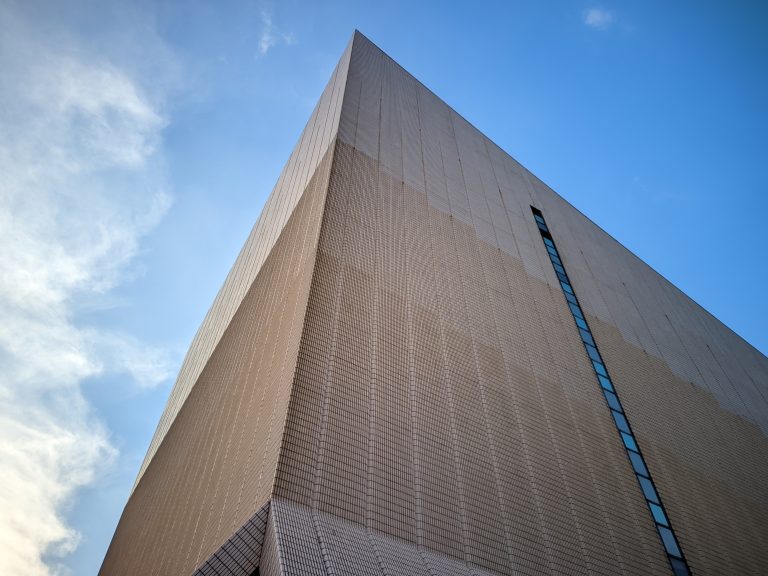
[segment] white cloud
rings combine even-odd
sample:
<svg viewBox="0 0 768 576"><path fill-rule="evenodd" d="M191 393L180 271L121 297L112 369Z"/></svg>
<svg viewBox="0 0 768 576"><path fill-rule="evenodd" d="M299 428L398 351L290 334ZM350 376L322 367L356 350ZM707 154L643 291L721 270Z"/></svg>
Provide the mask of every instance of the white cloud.
<svg viewBox="0 0 768 576"><path fill-rule="evenodd" d="M172 371L173 367L165 350L154 349L146 346L136 339L124 334L117 334L100 331L90 330L83 332L90 352L94 357L99 358L108 369L125 373L129 375L137 385L143 388L150 388L166 381L174 375Z"/></svg>
<svg viewBox="0 0 768 576"><path fill-rule="evenodd" d="M591 8L584 13L584 23L591 28L601 30L610 27L614 21L614 16L610 11L598 8Z"/></svg>
<svg viewBox="0 0 768 576"><path fill-rule="evenodd" d="M262 29L258 45L258 54L262 56L266 55L270 49L279 43L287 45L295 44L296 40L294 33L285 33L278 31L274 24L271 13L266 10L262 10L261 15L261 21Z"/></svg>
<svg viewBox="0 0 768 576"><path fill-rule="evenodd" d="M39 26L16 4L2 2L0 10L0 162L0 404L0 574L33 576L61 573L57 559L75 549L80 535L63 518L78 488L90 483L116 457L106 428L98 422L82 392L82 380L111 372L127 372L140 386L152 386L169 378L169 362L164 352L148 347L130 336L81 324L74 314L79 304L118 285L126 276L143 236L159 222L170 205L170 196L165 192L158 160L161 133L167 122L155 97L149 95L132 72L91 51L65 31Z"/></svg>

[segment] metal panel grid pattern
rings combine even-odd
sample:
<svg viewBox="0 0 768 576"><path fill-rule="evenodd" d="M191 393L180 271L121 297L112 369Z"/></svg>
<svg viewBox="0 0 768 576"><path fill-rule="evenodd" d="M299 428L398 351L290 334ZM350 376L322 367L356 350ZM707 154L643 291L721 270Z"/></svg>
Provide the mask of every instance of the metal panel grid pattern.
<svg viewBox="0 0 768 576"><path fill-rule="evenodd" d="M347 145L337 157L331 185L284 448L278 492L312 508L503 573L664 573L669 570L640 493L609 421L594 411L600 399L556 279L528 212L528 205L541 205L567 240L563 255L598 337L626 397L625 404L677 527L694 574L765 573L766 495L761 479L768 475L765 434L754 424L766 421L766 359L596 227L361 36L355 36L338 138ZM692 483L700 498L678 498Z"/></svg>
<svg viewBox="0 0 768 576"><path fill-rule="evenodd" d="M262 546L264 542L269 516L269 504L265 504L251 519L232 536L194 572L193 576L251 576L259 565L262 555Z"/></svg>
<svg viewBox="0 0 768 576"><path fill-rule="evenodd" d="M580 305L572 284L560 256L559 252L541 211L532 206L532 213L559 281L587 354L595 370L595 378L605 399L625 448L630 461L648 505L665 549L669 558L671 568L676 576L689 576L690 572L670 522L636 438L634 437L614 384L610 378L608 371Z"/></svg>
<svg viewBox="0 0 768 576"><path fill-rule="evenodd" d="M105 575L189 575L269 500L306 307L332 157L330 150L296 207L188 397L125 508L100 572Z"/></svg>
<svg viewBox="0 0 768 576"><path fill-rule="evenodd" d="M668 567L641 495L595 386L578 340L561 337L570 316L558 293L526 272L522 261L479 239L474 228L429 205L427 195L388 175L372 158L340 142L335 157L274 493L321 515L329 515L484 570L505 574L590 573L659 574ZM354 567L326 566L328 573L357 574L369 569L367 559ZM334 550L336 545L319 534L306 537L319 540L321 549Z"/></svg>
<svg viewBox="0 0 768 576"><path fill-rule="evenodd" d="M563 242L561 255L607 363L694 575L768 574L768 496L763 478L768 477L768 361L559 197L357 32L345 57L349 63L336 95L338 136L322 212L311 219L318 250L301 267L301 295L297 297L290 339L274 341L286 324L274 317L265 324L267 339L243 342L237 318L260 301L292 297L297 286L264 282L243 300L128 505L107 560L141 568L123 573L188 574L263 504L272 497L260 569L265 574L667 574L671 570L601 394L528 206L540 206ZM227 389L238 353L259 353L287 349L281 371L264 366L264 383L279 391L269 428L247 428L251 449L227 439ZM239 481L255 503L240 515L226 508L230 491ZM286 257L280 237L255 280ZM258 445L269 456L262 473L247 467ZM177 447L199 451L182 462ZM221 337L207 324L199 338ZM203 506L178 506L201 494ZM144 525L150 509L158 518Z"/></svg>
<svg viewBox="0 0 768 576"><path fill-rule="evenodd" d="M347 87L359 96L346 98L338 138L369 158L371 175L350 174L354 184L392 178L388 190L404 189L425 195L428 208L449 216L453 229L431 227L433 253L424 258L435 263L436 290L421 299L443 302L452 321L461 317L462 296L469 312L485 313L485 307L473 308L476 272L457 285L457 267L443 251L445 244L461 240L458 223L466 224L466 236L484 247L489 244L521 265L525 280L512 285L512 303L492 304L496 319L514 318L526 342L515 342L504 351L519 366L528 366L540 389L546 381L574 387L586 375L573 373L571 359L579 354L579 338L562 303L553 300L551 287L560 288L528 213L528 205L540 205L566 241L562 254L597 337L604 342L605 355L625 393L625 405L655 473L657 483L673 516L694 573L765 573L768 508L764 479L768 474L768 402L768 360L574 209L360 35L355 36ZM386 276L398 272L417 283L429 275L417 266L387 263L387 253L372 259L379 262L376 283L390 284L395 295L384 298L366 285L355 299L372 304L362 315L373 320L367 332L395 330L382 327L380 299L416 318L419 311L401 300L403 284ZM462 479L457 473L449 490L463 513L457 524L443 523L450 535L446 549L456 551L456 535L467 533L467 496L459 489ZM466 347L453 345L454 333L433 322L428 337L444 341L462 367L469 360ZM369 386L368 397L358 399L355 434L372 433L365 425L366 406L375 406L382 393ZM441 426L450 427L459 391L446 388L440 398ZM354 344L355 371L366 354L383 354L376 338L365 347L365 330ZM357 220L389 218L386 214L350 205L349 211ZM421 470L414 474L414 502L431 499L418 488L426 481ZM404 233L409 252L419 249L427 235ZM468 316L474 339L487 334L489 325ZM324 278L324 290L340 288L345 273L335 272L336 284ZM595 490L604 490L601 467L595 467ZM459 254L482 262L485 272L495 268L482 256ZM672 496L689 490L700 495L690 501ZM644 549L635 542L621 542L622 550ZM339 388L336 372L326 372L325 378ZM590 424L581 431L582 438L590 437L596 425ZM544 453L550 463L568 451ZM358 487L368 485L358 465ZM448 444L434 446L449 456ZM542 281L541 289L530 290L533 281ZM440 358L435 358L431 370L440 370ZM497 336L504 340L504 327L497 326ZM527 420L527 405L521 410L521 420ZM359 453L368 453L366 446L355 446ZM326 311L329 330L333 312ZM548 389L541 402L550 402ZM413 447L424 441L414 436ZM333 268L346 266L335 260Z"/></svg>
<svg viewBox="0 0 768 576"><path fill-rule="evenodd" d="M351 49L351 41L332 75L260 215L217 296L192 341L135 483L135 488L204 367L274 245L321 161L335 140L338 126Z"/></svg>
<svg viewBox="0 0 768 576"><path fill-rule="evenodd" d="M639 439L658 488L673 519L693 574L762 574L768 572L768 495L764 478L768 477L768 405L765 400L768 383L765 358L541 183L531 179L549 223L568 239L561 251L584 308L591 315L589 322L622 393L623 403Z"/></svg>
<svg viewBox="0 0 768 576"><path fill-rule="evenodd" d="M304 576L324 576L328 574L352 574L363 576L403 575L414 576L494 576L492 572L469 566L464 562L423 549L394 538L331 515L320 513L276 497L272 504L267 540L265 548L269 545L274 547L271 560L263 559L260 569L262 575L297 574ZM265 561L271 567L279 564L280 572L264 569ZM273 537L273 545L268 542Z"/></svg>

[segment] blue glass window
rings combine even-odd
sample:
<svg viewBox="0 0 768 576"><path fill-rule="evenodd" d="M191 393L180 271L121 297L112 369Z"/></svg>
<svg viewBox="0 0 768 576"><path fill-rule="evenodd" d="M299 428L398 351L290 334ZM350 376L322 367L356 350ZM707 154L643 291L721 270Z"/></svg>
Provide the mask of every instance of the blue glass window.
<svg viewBox="0 0 768 576"><path fill-rule="evenodd" d="M582 313L580 308L578 305L570 304L569 305L569 306L574 316L584 319L583 313Z"/></svg>
<svg viewBox="0 0 768 576"><path fill-rule="evenodd" d="M585 343L585 347L590 358L595 361L599 362L603 361L599 353L595 347Z"/></svg>
<svg viewBox="0 0 768 576"><path fill-rule="evenodd" d="M623 431L627 433L631 433L628 423L626 419L622 414L615 411L610 411L616 424L620 431Z"/></svg>
<svg viewBox="0 0 768 576"><path fill-rule="evenodd" d="M573 316L586 350L590 358L619 433L657 528L675 576L690 576L690 570L682 557L682 553L667 517L644 460L641 456L637 442L631 432L628 421L623 412L623 408L597 347L594 337L590 330L584 313L578 303L574 288L569 279L563 263L560 258L541 211L531 206L534 217L562 290Z"/></svg>
<svg viewBox="0 0 768 576"><path fill-rule="evenodd" d="M676 540L674 535L670 529L663 526L656 526L660 534L665 548L668 554L672 556L678 557L678 558L682 556Z"/></svg>
<svg viewBox="0 0 768 576"><path fill-rule="evenodd" d="M622 439L624 444L627 449L632 450L639 453L639 449L633 436L624 432L620 432Z"/></svg>
<svg viewBox="0 0 768 576"><path fill-rule="evenodd" d="M595 362L593 361L592 363L595 370L598 374L607 377L608 375L603 364L599 362Z"/></svg>
<svg viewBox="0 0 768 576"><path fill-rule="evenodd" d="M641 476L637 476L637 477L646 500L660 505L660 501L658 495L652 483L648 478Z"/></svg>
<svg viewBox="0 0 768 576"><path fill-rule="evenodd" d="M686 565L682 560L672 557L669 558L669 559L673 569L674 576L690 576L690 573Z"/></svg>
<svg viewBox="0 0 768 576"><path fill-rule="evenodd" d="M637 453L632 451L627 451L634 470L638 474L647 477L649 476L649 474L646 466L641 455Z"/></svg>
<svg viewBox="0 0 768 576"><path fill-rule="evenodd" d="M601 386L603 388L610 391L614 391L613 385L608 377L598 374L598 379Z"/></svg>
<svg viewBox="0 0 768 576"><path fill-rule="evenodd" d="M658 505L651 502L648 502L651 511L654 519L657 523L665 526L669 525L665 514L662 508Z"/></svg>
<svg viewBox="0 0 768 576"><path fill-rule="evenodd" d="M604 390L604 395L611 409L615 410L619 412L624 412L617 396L612 392Z"/></svg>
<svg viewBox="0 0 768 576"><path fill-rule="evenodd" d="M584 342L594 346L595 344L594 340L591 335L589 331L584 329L580 329L579 332L581 337L583 341Z"/></svg>

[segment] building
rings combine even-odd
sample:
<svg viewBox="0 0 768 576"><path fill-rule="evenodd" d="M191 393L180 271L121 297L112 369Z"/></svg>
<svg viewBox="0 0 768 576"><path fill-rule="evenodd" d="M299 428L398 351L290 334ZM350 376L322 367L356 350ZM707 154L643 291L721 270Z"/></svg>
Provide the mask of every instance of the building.
<svg viewBox="0 0 768 576"><path fill-rule="evenodd" d="M191 346L100 572L105 575L424 575L765 575L768 570L768 360L552 191L359 33L354 34L249 238Z"/></svg>

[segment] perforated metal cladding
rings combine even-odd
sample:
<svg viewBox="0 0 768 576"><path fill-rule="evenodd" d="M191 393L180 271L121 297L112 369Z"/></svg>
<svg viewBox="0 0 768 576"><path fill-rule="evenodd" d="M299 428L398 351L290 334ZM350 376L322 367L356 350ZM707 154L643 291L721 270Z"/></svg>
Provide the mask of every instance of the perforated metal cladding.
<svg viewBox="0 0 768 576"><path fill-rule="evenodd" d="M351 41L332 75L276 184L246 242L190 346L137 478L134 488L138 483L216 346L276 242L319 164L333 143L337 132L351 48Z"/></svg>
<svg viewBox="0 0 768 576"><path fill-rule="evenodd" d="M227 558L229 537L269 501L270 509L260 558L247 559L265 574L317 575L670 574L669 565L534 223L529 206L543 210L591 327L694 575L768 574L768 441L768 361L549 189L358 33L346 54L350 64L336 97L340 105L336 153L302 197L129 502L102 573L188 574L209 558Z"/></svg>
<svg viewBox="0 0 768 576"><path fill-rule="evenodd" d="M264 556L263 546L269 521L269 504L264 504L249 521L234 534L196 570L192 576L220 576L224 574L231 576L252 576L259 564L264 565L264 559L269 556L269 550Z"/></svg>
<svg viewBox="0 0 768 576"><path fill-rule="evenodd" d="M576 210L415 79L362 35L356 34L337 137L376 160L393 178L404 181L415 190L426 190L429 204L471 226L480 239L522 259L527 273L548 282L555 281L548 262L540 256L538 233L530 218L529 204L542 208L555 229L568 240L561 248L570 261L569 272L578 280L584 307L598 318L617 327L625 340L667 363L677 376L708 391L723 407L758 424L768 434L768 360Z"/></svg>
<svg viewBox="0 0 768 576"><path fill-rule="evenodd" d="M766 433L768 429L768 360L578 212L399 67L369 41L358 35L354 44L338 138L369 157L373 169L387 174L397 187L425 193L427 206L467 226L457 238L472 237L518 260L529 282L542 281L540 291L514 286L511 304L494 308L494 321L502 324L514 312L525 346L511 338L507 352L519 367L528 363L537 380L564 382L573 378L573 362L584 355L566 309L557 324L529 310L553 311L544 284L559 288L530 217L529 204L545 210L583 305L597 331L601 351L610 345L607 362L619 382L635 430L647 447L651 468L668 505L695 574L721 574L729 570L758 574L766 571L765 482L768 472ZM455 309L457 267L445 262L440 240L433 242L436 285L450 311ZM439 400L442 427L448 426L458 390L447 387ZM455 535L467 533L466 513L443 524L451 536L445 550L456 550ZM466 511L466 496L457 487L462 477L447 480L456 506ZM453 332L432 322L427 336L452 342ZM628 554L643 556L642 545L627 540L617 544ZM419 469L414 472L414 501L428 499L417 490L424 480ZM595 485L598 492L611 484L596 466ZM367 311L373 330L381 330L381 306L378 313ZM368 400L374 413L381 390L370 387ZM633 371L638 359L663 370ZM423 281L424 271L409 268L405 277ZM380 175L352 175L356 182L378 181ZM402 285L378 273L400 297ZM472 281L461 285L465 298L474 298ZM429 232L448 241L453 237L438 226ZM456 358L466 367L466 348L458 345ZM529 426L527 408L519 409L522 429ZM614 343L600 341L603 327L609 328ZM663 452L674 460L654 464L655 454ZM558 461L560 452L543 452L549 462ZM569 527L565 539L586 537ZM369 344L369 354L381 355L381 345ZM325 279L324 290L344 283ZM340 418L328 408L327 423ZM433 359L432 371L440 370L440 357ZM742 524L739 511L748 508L747 520ZM476 332L484 337L489 328L479 325ZM542 425L540 412L529 425ZM372 294L370 287L363 288L361 298ZM560 411L552 410L552 420L560 419ZM364 422L355 428L357 435L366 428ZM588 436L594 431L591 424L582 432ZM427 298L438 299L439 292L427 293ZM743 499L732 507L730 496ZM338 259L327 266L341 268ZM404 307L395 296L396 310ZM549 334L543 341L536 330ZM646 512L635 521L645 523ZM684 497L693 482L690 499ZM688 467L683 475L677 466Z"/></svg>
<svg viewBox="0 0 768 576"><path fill-rule="evenodd" d="M410 542L409 555L438 552L470 565L503 574L664 574L670 572L641 495L596 384L560 290L530 274L522 260L482 240L474 228L430 205L427 195L390 176L374 159L339 143L330 182L311 293L274 494L301 506L314 523L287 529L286 574L360 574L383 569L377 534ZM622 338L618 330L592 316L588 318L611 370L695 574L763 574L767 566L762 541L768 533L763 476L768 459L764 437L756 425L723 409L713 397L681 379L663 362ZM366 529L370 537L364 548L326 537L318 518L336 517ZM315 560L291 555L320 546ZM431 574L440 571L422 558Z"/></svg>
<svg viewBox="0 0 768 576"><path fill-rule="evenodd" d="M279 498L274 498L271 512L273 534L268 532L264 547L264 556L270 546L275 552L268 558L263 557L259 572L264 575L297 574L304 576L324 576L328 574L434 576L493 576L492 572L469 566L464 562L424 549L420 549L403 541L341 519L335 516L319 513ZM277 571L273 568L279 565L281 570Z"/></svg>
<svg viewBox="0 0 768 576"><path fill-rule="evenodd" d="M570 263L569 269L587 294L582 300L587 310L618 329L626 342L636 345L667 364L677 377L698 387L709 394L723 408L761 426L764 436L768 431L768 360L712 316L538 181L534 182L540 204L547 214L554 210L552 226L569 240L563 250Z"/></svg>
<svg viewBox="0 0 768 576"><path fill-rule="evenodd" d="M124 510L100 573L106 575L189 575L265 504L270 496L306 306L332 155L330 151L322 162L210 358Z"/></svg>
<svg viewBox="0 0 768 576"><path fill-rule="evenodd" d="M768 448L762 429L747 420L724 409L712 395L676 376L665 363L626 342L617 328L601 322L592 328L608 366L612 366L613 378L621 388L622 400L656 483L675 526L694 574L768 574L768 498L765 479L768 472Z"/></svg>
<svg viewBox="0 0 768 576"><path fill-rule="evenodd" d="M637 487L577 339L562 337L570 321L560 295L527 274L521 261L480 240L469 226L429 206L426 195L389 176L369 157L340 142L334 163L275 489L275 496L497 573L541 574L569 572L604 574L657 574L666 571L666 562Z"/></svg>

